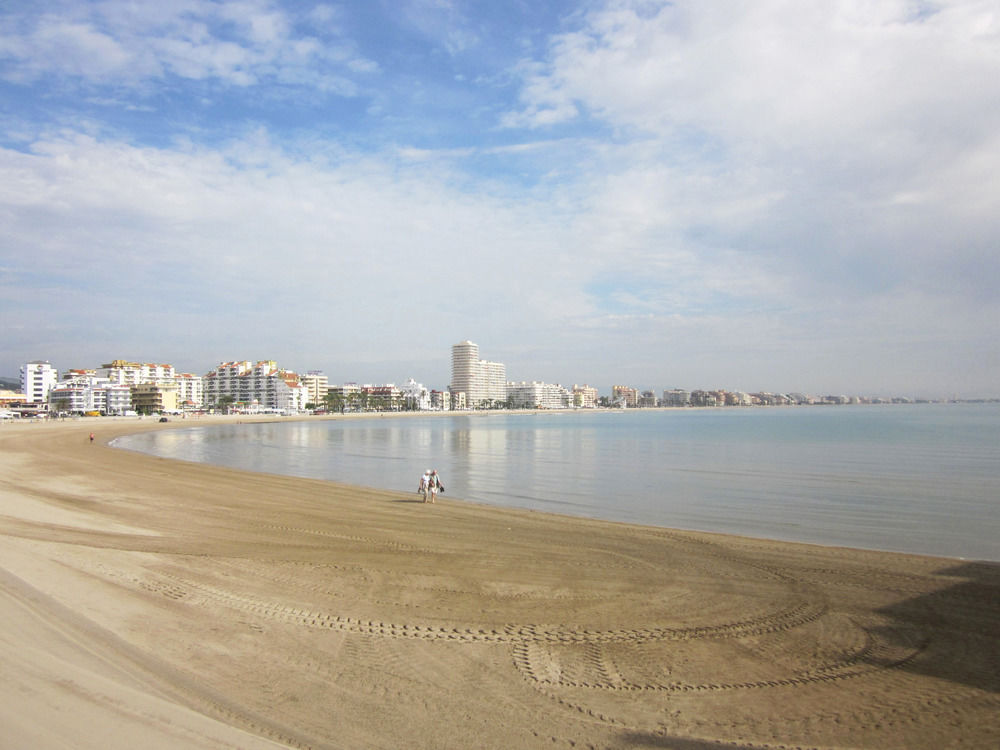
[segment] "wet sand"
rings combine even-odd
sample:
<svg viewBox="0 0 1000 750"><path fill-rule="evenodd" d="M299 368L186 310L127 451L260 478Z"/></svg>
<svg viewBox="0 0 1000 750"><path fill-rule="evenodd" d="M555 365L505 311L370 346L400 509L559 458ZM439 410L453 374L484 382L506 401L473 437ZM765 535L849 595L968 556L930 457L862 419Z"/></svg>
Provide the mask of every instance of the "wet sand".
<svg viewBox="0 0 1000 750"><path fill-rule="evenodd" d="M106 440L132 431L175 427L144 422L102 420L0 427L0 748L678 748L995 748L1000 739L1000 565L675 531L466 504L447 495L431 506L407 494L170 461L107 447Z"/></svg>

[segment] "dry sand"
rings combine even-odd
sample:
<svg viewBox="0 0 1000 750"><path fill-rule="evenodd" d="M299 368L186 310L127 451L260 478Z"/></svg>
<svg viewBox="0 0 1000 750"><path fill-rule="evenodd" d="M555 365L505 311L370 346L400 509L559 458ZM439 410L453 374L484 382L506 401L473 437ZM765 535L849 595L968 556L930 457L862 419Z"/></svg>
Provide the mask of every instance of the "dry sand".
<svg viewBox="0 0 1000 750"><path fill-rule="evenodd" d="M465 504L446 496L434 505L417 503L417 496L163 460L105 446L112 435L177 425L102 421L0 426L0 748L678 748L1000 748L1000 565L792 544L593 521Z"/></svg>

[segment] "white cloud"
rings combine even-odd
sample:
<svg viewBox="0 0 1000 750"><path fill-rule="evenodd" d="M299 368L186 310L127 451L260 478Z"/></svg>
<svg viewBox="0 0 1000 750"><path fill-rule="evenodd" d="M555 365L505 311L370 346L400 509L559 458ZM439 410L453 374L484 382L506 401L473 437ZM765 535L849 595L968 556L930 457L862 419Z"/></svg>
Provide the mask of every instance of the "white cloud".
<svg viewBox="0 0 1000 750"><path fill-rule="evenodd" d="M417 341L428 329L446 332L446 319L460 309L472 326L495 315L490 301L519 296L526 308L509 310L512 325L531 317L531 289L544 283L527 279L528 294L518 295L523 268L553 245L563 230L544 226L538 208L460 189L442 167L422 162L413 168L386 158L349 158L330 163L319 153L304 159L281 150L264 133L221 151L142 148L76 134L40 140L28 152L0 151L0 212L10 219L2 251L11 261L10 286L40 271L70 288L90 288L109 321L154 294L156 309L182 315L200 312L215 323L199 333L203 347L220 353L233 341L260 339L300 341L304 337L337 335L363 357L385 351L385 343L371 340L370 330L395 331L405 341ZM75 313L53 298L46 307L49 320L70 320ZM30 320L33 308L10 305L4 315L12 321Z"/></svg>
<svg viewBox="0 0 1000 750"><path fill-rule="evenodd" d="M925 8L900 0L872 4L759 2L750 4L655 3L620 1L587 13L580 28L554 38L546 64L524 63L521 110L509 113L505 124L541 127L588 117L609 124L623 135L616 174L594 193L594 211L603 209L635 236L650 222L678 232L707 231L717 243L751 248L760 264L798 266L806 279L829 262L813 263L805 243L818 234L815 250L853 264L873 255L892 265L910 258L943 258L953 249L936 246L925 237L928 224L946 225L958 246L982 234L995 236L996 223L987 207L1000 202L1000 186L988 176L1000 170L996 135L1000 128L1000 17L990 2L958 2ZM917 195L925 201L919 216L905 211ZM657 251L644 243L651 258Z"/></svg>

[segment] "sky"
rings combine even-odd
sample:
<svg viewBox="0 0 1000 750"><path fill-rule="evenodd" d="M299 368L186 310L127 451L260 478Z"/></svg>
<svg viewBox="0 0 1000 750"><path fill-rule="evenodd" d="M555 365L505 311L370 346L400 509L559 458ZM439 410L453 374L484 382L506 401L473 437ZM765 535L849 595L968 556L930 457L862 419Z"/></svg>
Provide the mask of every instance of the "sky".
<svg viewBox="0 0 1000 750"><path fill-rule="evenodd" d="M61 369L95 367L115 359L172 364L180 371L204 374L224 361L269 359L293 371L323 370L332 382L449 384L451 345L469 338L484 359L505 362L510 380L640 387L939 397L1000 396L1000 13L994 0L592 1L352 0L347 2L163 0L7 1L0 7L0 376L16 376L23 363L41 358Z"/></svg>

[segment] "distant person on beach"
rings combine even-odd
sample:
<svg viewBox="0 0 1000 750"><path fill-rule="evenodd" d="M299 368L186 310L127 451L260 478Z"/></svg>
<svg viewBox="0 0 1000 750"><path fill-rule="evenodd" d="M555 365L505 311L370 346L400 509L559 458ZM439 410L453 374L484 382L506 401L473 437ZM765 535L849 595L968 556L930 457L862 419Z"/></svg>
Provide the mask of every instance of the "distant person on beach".
<svg viewBox="0 0 1000 750"><path fill-rule="evenodd" d="M430 491L430 486L431 470L427 469L420 479L417 492L423 496L423 502L428 502L428 498Z"/></svg>
<svg viewBox="0 0 1000 750"><path fill-rule="evenodd" d="M95 439L95 435L92 431L89 436L89 440L92 444L93 443Z"/></svg>
<svg viewBox="0 0 1000 750"><path fill-rule="evenodd" d="M437 494L444 491L444 487L440 480L437 471L433 470L431 473L429 480L429 488L431 497L430 502L433 503L436 501Z"/></svg>

